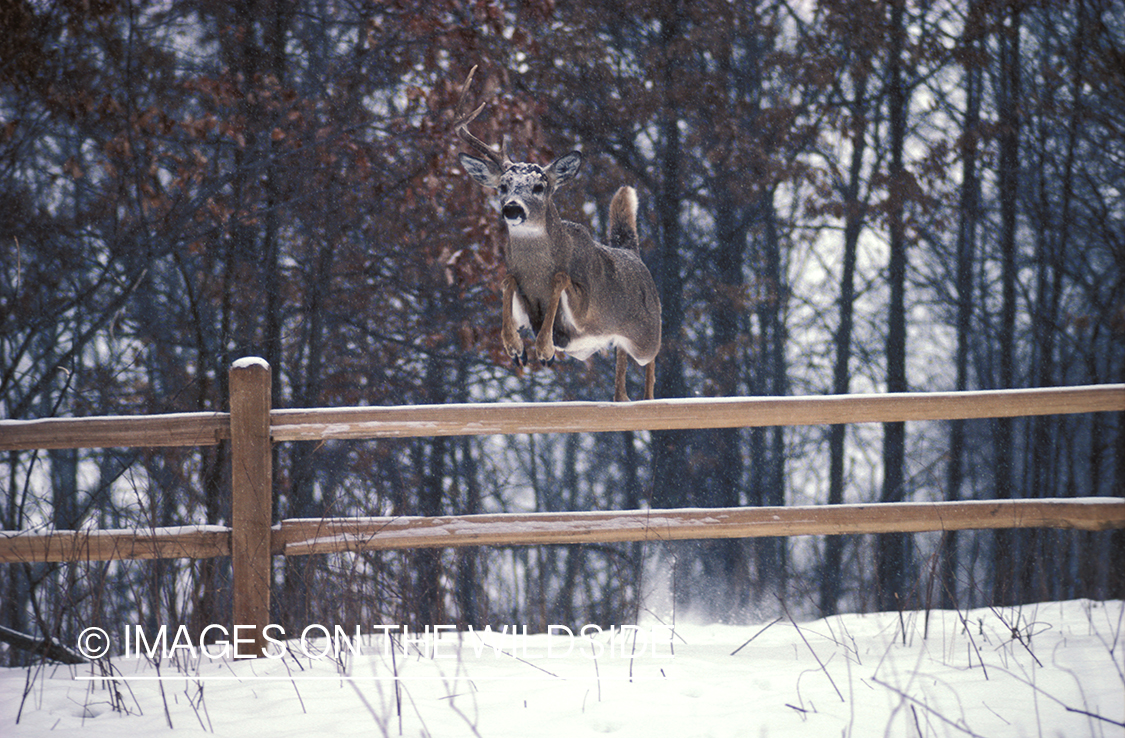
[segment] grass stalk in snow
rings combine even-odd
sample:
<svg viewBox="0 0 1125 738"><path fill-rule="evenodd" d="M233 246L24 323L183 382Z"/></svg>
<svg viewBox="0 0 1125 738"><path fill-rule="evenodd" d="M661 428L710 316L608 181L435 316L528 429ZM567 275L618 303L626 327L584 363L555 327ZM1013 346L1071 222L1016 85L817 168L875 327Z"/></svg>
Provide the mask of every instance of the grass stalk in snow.
<svg viewBox="0 0 1125 738"><path fill-rule="evenodd" d="M731 651L731 656L735 655L775 624L784 619L784 616L778 616L775 620L764 626L732 652Z"/></svg>
<svg viewBox="0 0 1125 738"><path fill-rule="evenodd" d="M157 684L159 689L166 721L170 729L174 729L172 721L171 714L169 710L167 696L164 687L163 680L158 679ZM161 676L161 663L159 658L152 661L158 678Z"/></svg>
<svg viewBox="0 0 1125 738"><path fill-rule="evenodd" d="M841 702L846 701L843 695L828 671L825 664L816 653L800 628L791 616L785 603L781 601L782 607L786 615L813 657L816 661L839 697Z"/></svg>
<svg viewBox="0 0 1125 738"><path fill-rule="evenodd" d="M192 709L203 730L213 733L214 729L208 712L206 706L204 695L205 684L198 680L185 684L184 692L187 702ZM189 690L193 683L195 687L195 697ZM202 715L199 713L202 708Z"/></svg>
<svg viewBox="0 0 1125 738"><path fill-rule="evenodd" d="M937 712L924 703L909 695L890 684L879 679L878 677L872 676L872 681L890 691L896 694L903 700L911 704L912 708L916 706L921 708L946 724L961 732L974 738L986 738L967 727Z"/></svg>
<svg viewBox="0 0 1125 738"><path fill-rule="evenodd" d="M1007 675L1029 687L1037 695L1041 695L1052 701L1069 712L1086 716L1118 727L1125 728L1125 722L1120 721L1098 714L1086 709L1078 708L1071 706L1045 690L1032 681L1010 670L1003 670Z"/></svg>
<svg viewBox="0 0 1125 738"><path fill-rule="evenodd" d="M402 693L397 664L397 660L395 655L397 648L394 636L390 635L391 647L392 673L394 677L394 683L396 711L398 722L399 735L403 735L402 706Z"/></svg>

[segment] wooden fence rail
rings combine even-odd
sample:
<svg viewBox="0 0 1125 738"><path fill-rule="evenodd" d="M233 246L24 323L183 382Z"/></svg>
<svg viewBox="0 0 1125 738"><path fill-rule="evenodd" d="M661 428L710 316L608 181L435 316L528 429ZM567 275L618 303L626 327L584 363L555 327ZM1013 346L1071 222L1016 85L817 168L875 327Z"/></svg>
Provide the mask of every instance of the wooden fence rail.
<svg viewBox="0 0 1125 738"><path fill-rule="evenodd" d="M429 436L657 430L966 419L1125 411L1125 385L970 392L763 398L675 399L628 403L510 403L329 409L270 409L270 367L259 358L235 361L230 370L231 412L170 414L166 415L0 421L0 450L124 447L204 446L230 439L232 469L232 525L96 531L0 531L0 563L232 556L235 624L256 626L257 639L239 655L261 655L266 644L262 631L268 622L272 556L403 548L636 541L1044 527L1096 530L1125 527L1125 498L1101 498L970 502L476 515L468 516L286 520L271 526L271 443L287 441Z"/></svg>
<svg viewBox="0 0 1125 738"><path fill-rule="evenodd" d="M1125 411L1125 384L1055 388L960 392L754 398L689 398L620 403L572 402L546 403L488 403L386 407L275 409L269 415L271 441L282 441L464 435L590 432L842 424L969 419ZM231 436L228 412L171 414L136 417L119 416L0 421L0 450L121 447L211 446Z"/></svg>
<svg viewBox="0 0 1125 738"><path fill-rule="evenodd" d="M510 513L431 517L412 516L283 520L270 529L271 554L287 556L396 549L435 548L489 545L533 545L760 537L942 531L1007 528L1049 528L1097 531L1125 527L1125 498L1086 498L1078 499L1036 499L916 503L858 504L804 506L541 513ZM184 527L118 530L40 532L0 532L0 563L33 563L165 558L212 558L232 555L232 528L223 526Z"/></svg>

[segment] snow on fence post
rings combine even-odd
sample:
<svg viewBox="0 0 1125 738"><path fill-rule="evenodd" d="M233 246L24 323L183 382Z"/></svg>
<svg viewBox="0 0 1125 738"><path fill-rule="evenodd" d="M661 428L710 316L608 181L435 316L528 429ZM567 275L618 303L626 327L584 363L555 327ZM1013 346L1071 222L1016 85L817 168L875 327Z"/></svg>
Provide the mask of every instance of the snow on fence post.
<svg viewBox="0 0 1125 738"><path fill-rule="evenodd" d="M269 621L271 570L272 463L270 429L271 377L269 364L260 358L245 358L234 361L229 372L230 404L232 511L231 543L233 578L233 617L236 657L257 657L266 654L264 630Z"/></svg>

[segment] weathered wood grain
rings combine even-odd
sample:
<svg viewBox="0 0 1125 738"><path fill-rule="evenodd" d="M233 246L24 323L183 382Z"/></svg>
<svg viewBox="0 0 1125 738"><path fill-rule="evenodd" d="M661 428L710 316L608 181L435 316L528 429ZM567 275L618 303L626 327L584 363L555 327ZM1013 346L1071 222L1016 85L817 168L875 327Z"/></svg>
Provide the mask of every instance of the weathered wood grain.
<svg viewBox="0 0 1125 738"><path fill-rule="evenodd" d="M877 504L821 506L472 515L468 516L285 520L271 529L273 555L301 555L330 552L480 545L526 545L744 537L851 534L1038 527L1099 531L1125 527L1125 498L1061 499ZM206 558L231 555L231 529L218 526L188 526L142 530L31 532L0 532L0 563L96 561L161 558Z"/></svg>
<svg viewBox="0 0 1125 738"><path fill-rule="evenodd" d="M50 418L34 420L0 420L0 450L137 447L166 447L215 445L221 440L229 437L229 414L216 412L135 416L106 416L83 418Z"/></svg>
<svg viewBox="0 0 1125 738"><path fill-rule="evenodd" d="M271 373L265 361L236 361L229 372L231 400L231 437L232 531L231 538L233 589L233 615L235 624L254 626L252 643L239 647L241 656L263 656L267 645L263 630L270 622L272 484L272 447L269 429L271 393Z"/></svg>
<svg viewBox="0 0 1125 738"><path fill-rule="evenodd" d="M1067 414L1107 411L1125 411L1125 384L1077 387L949 393L915 393L867 395L783 397L690 398L617 403L570 402L546 403L492 403L389 407L357 407L337 409L284 409L271 412L271 431L274 441L378 438L385 437L594 432L637 430L778 426L961 419Z"/></svg>
<svg viewBox="0 0 1125 738"><path fill-rule="evenodd" d="M209 558L231 555L230 528L218 526L183 526L133 530L25 532L0 531L0 563L31 563L99 561L166 558Z"/></svg>
<svg viewBox="0 0 1125 738"><path fill-rule="evenodd" d="M640 511L503 514L433 517L385 517L344 519L284 520L274 529L274 554L297 555L351 551L489 545L531 545L811 535L823 535L1037 527L1096 530L1125 527L1125 498L1066 499L837 505L823 506L653 510Z"/></svg>
<svg viewBox="0 0 1125 738"><path fill-rule="evenodd" d="M450 405L293 409L277 409L270 411L272 441L524 433L557 433L828 424L1030 416L1125 410L1125 384L1074 387L949 393L785 397L687 398L624 403L563 402L559 403L489 403ZM75 448L196 446L213 445L230 437L229 413L186 413L180 414L0 421L0 450Z"/></svg>

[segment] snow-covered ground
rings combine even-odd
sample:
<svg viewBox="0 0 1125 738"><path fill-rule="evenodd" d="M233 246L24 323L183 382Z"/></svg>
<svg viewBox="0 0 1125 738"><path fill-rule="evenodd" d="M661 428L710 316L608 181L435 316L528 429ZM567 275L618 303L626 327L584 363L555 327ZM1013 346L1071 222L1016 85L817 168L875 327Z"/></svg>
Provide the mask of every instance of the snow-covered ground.
<svg viewBox="0 0 1125 738"><path fill-rule="evenodd" d="M592 640L566 634L492 637L492 649L475 635L443 633L434 655L431 637L405 644L373 634L361 641L359 654L321 655L328 642L310 639L304 642L311 655L236 661L228 658L191 660L184 648L158 668L147 659L112 657L113 682L101 679L102 668L0 669L0 734L9 737L78 733L95 736L212 734L239 738L330 735L399 736L676 736L1125 736L1125 609L1122 602L1071 601L1013 608L950 612L923 613L847 615L795 625L787 620L748 626L679 625L670 639L668 630L647 621L639 632L604 632Z"/></svg>

